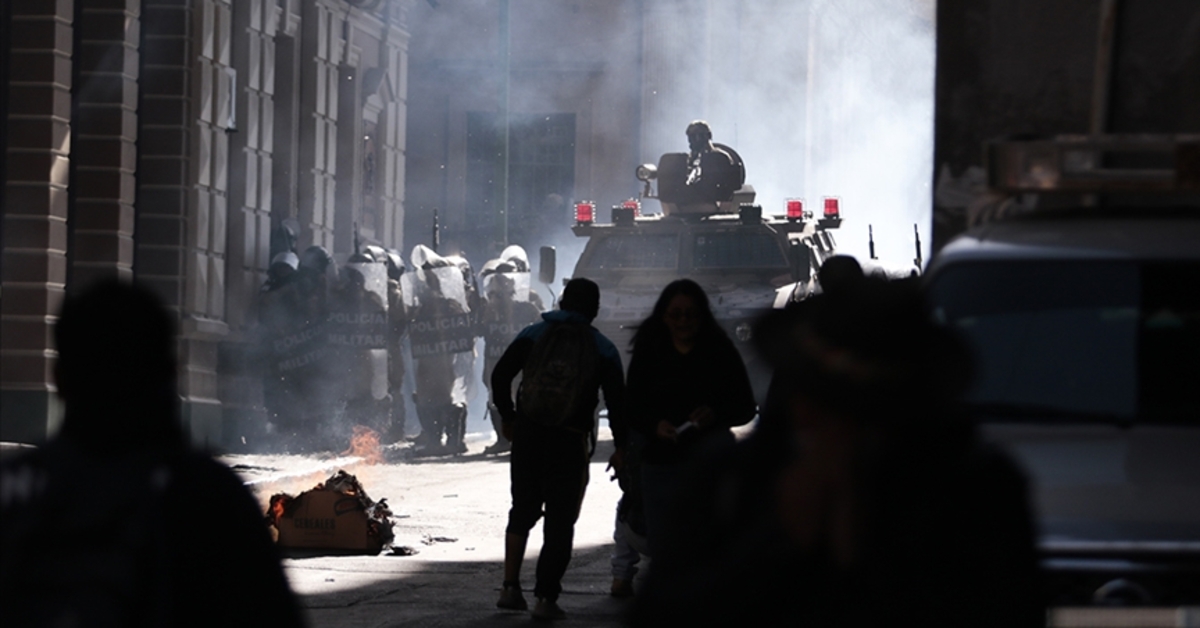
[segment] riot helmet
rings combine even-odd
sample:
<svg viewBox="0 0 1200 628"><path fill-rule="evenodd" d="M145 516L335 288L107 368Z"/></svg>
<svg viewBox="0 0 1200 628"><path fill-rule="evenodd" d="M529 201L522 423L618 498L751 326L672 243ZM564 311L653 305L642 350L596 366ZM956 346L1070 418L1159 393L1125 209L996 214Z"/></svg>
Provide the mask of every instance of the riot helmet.
<svg viewBox="0 0 1200 628"><path fill-rule="evenodd" d="M332 263L332 258L328 252L324 247L318 245L314 245L307 248L302 254L299 259L299 268L304 269L316 274L322 274L326 273Z"/></svg>
<svg viewBox="0 0 1200 628"><path fill-rule="evenodd" d="M347 260L347 264L363 264L376 263L377 261L374 257L364 252L360 252L351 255Z"/></svg>
<svg viewBox="0 0 1200 628"><path fill-rule="evenodd" d="M268 280L271 285L278 285L287 281L299 268L299 259L297 255L289 250L278 254L274 256L268 269Z"/></svg>
<svg viewBox="0 0 1200 628"><path fill-rule="evenodd" d="M381 246L375 245L367 245L363 247L363 253L371 258L374 262L384 263L387 253Z"/></svg>
<svg viewBox="0 0 1200 628"><path fill-rule="evenodd" d="M499 259L503 262L511 264L516 272L529 272L530 266L527 254L524 248L518 245L510 245L502 251Z"/></svg>
<svg viewBox="0 0 1200 628"><path fill-rule="evenodd" d="M384 259L387 269L387 274L389 279L398 281L400 277L405 271L405 266L399 253L393 250L385 251Z"/></svg>

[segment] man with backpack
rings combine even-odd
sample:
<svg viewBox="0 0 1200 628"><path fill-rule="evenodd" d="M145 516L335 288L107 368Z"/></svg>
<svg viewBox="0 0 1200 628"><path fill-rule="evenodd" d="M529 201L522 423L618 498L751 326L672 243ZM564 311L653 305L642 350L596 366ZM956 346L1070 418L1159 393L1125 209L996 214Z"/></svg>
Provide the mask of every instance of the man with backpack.
<svg viewBox="0 0 1200 628"><path fill-rule="evenodd" d="M501 417L503 435L513 443L510 472L512 500L506 532L504 580L497 607L522 611L528 607L520 589L519 576L529 531L545 511L544 542L537 562L534 617L540 619L563 619L566 613L556 604L572 549L573 533L586 488L598 392L603 392L616 449L610 464L618 467L626 439L623 373L619 352L611 341L590 325L599 310L599 288L593 281L578 278L566 283L558 309L542 315L543 321L526 327L506 350L492 372L493 402ZM519 373L522 377L515 406L511 395L512 383Z"/></svg>

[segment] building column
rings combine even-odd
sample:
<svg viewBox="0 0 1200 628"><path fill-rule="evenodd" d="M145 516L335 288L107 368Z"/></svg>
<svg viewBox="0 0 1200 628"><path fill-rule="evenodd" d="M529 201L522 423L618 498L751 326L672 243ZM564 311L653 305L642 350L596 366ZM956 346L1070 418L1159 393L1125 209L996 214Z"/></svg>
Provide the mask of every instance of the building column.
<svg viewBox="0 0 1200 628"><path fill-rule="evenodd" d="M3 221L3 261L0 271L0 386L0 441L41 442L56 430L61 415L52 376L55 352L51 336L67 280L67 196L71 150L73 10L70 2L17 3L5 9L10 12L6 57L9 62Z"/></svg>
<svg viewBox="0 0 1200 628"><path fill-rule="evenodd" d="M78 20L75 27L77 83L74 90L73 148L71 192L71 271L69 289L74 292L98 279L114 277L127 280L132 277L133 257L135 181L137 142L140 0L124 0L120 2L78 4Z"/></svg>
<svg viewBox="0 0 1200 628"><path fill-rule="evenodd" d="M218 345L230 333L225 320L229 134L237 129L233 99L236 75L231 66L232 7L227 0L146 0L142 6L143 26L146 30L142 70L143 78L138 187L137 245L135 271L136 280L158 291L179 316L181 336L179 341L181 417L195 445L218 446L221 441L221 414L217 383Z"/></svg>

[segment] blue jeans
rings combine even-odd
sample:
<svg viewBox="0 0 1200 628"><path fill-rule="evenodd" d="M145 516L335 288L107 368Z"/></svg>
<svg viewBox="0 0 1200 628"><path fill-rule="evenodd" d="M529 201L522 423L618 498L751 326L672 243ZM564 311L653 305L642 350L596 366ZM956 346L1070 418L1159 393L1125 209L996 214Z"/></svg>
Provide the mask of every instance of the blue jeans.
<svg viewBox="0 0 1200 628"><path fill-rule="evenodd" d="M645 541L630 529L629 525L618 518L614 524L613 540L615 545L611 555L612 577L632 582L638 571L637 566L641 559L641 554L637 548L645 546Z"/></svg>

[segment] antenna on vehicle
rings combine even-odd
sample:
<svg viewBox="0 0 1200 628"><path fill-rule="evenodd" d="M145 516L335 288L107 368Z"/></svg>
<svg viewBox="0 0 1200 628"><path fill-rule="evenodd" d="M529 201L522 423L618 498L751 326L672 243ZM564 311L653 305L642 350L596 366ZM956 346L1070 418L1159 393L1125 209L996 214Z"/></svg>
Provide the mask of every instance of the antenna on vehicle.
<svg viewBox="0 0 1200 628"><path fill-rule="evenodd" d="M869 258L873 260L877 259L875 251L875 244L873 238L873 226L869 224L868 226L869 240Z"/></svg>
<svg viewBox="0 0 1200 628"><path fill-rule="evenodd" d="M914 260L915 265L918 271L923 267L923 263L922 248L919 234L918 225L914 222L914 235L916 256Z"/></svg>

